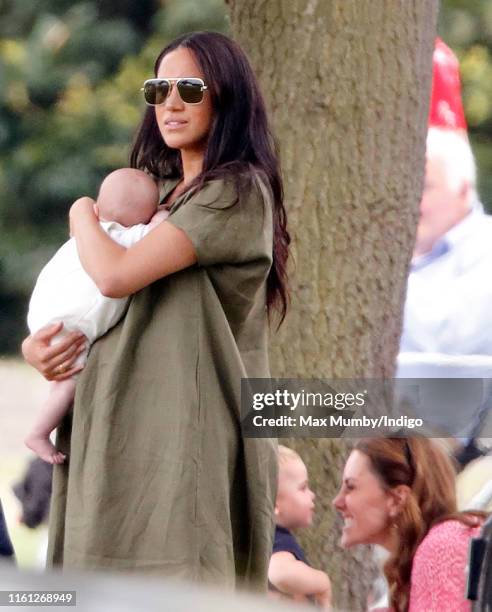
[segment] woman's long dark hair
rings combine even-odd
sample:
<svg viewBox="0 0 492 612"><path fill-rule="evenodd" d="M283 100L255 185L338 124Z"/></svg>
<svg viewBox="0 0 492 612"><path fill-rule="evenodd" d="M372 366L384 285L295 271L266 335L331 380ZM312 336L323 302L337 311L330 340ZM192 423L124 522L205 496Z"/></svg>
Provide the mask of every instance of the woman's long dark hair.
<svg viewBox="0 0 492 612"><path fill-rule="evenodd" d="M192 52L203 73L210 92L214 116L207 142L202 172L188 187L201 187L206 180L228 177L248 177L253 180L253 172L257 172L270 189L273 201L273 262L267 281L267 306L269 314L274 306L280 314L279 326L285 317L289 301L286 270L290 238L287 228L286 213L283 202L283 190L275 141L269 127L265 105L257 80L245 54L235 42L220 33L212 32L195 32L183 35L162 50L155 63L154 72L156 76L163 57L179 47L187 48ZM182 177L183 172L179 150L169 148L163 140L156 121L154 109L149 107L138 130L130 159L131 166L148 171L160 178Z"/></svg>

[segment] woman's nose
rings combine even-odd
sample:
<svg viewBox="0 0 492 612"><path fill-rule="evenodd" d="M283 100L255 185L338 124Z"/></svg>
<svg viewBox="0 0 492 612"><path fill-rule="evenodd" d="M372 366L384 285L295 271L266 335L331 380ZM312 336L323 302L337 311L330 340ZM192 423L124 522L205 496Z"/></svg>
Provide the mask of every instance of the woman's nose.
<svg viewBox="0 0 492 612"><path fill-rule="evenodd" d="M172 83L170 92L165 100L165 104L166 108L170 109L177 108L183 108L184 104L179 94L176 83Z"/></svg>
<svg viewBox="0 0 492 612"><path fill-rule="evenodd" d="M340 491L333 500L332 503L334 507L338 510L342 510L343 508L344 503L343 502L343 496Z"/></svg>

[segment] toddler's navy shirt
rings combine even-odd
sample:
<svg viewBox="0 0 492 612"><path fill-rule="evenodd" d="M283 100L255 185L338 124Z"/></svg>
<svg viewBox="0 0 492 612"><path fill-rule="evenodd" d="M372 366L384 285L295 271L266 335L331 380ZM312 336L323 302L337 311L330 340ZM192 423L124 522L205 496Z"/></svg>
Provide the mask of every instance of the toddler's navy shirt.
<svg viewBox="0 0 492 612"><path fill-rule="evenodd" d="M275 530L275 534L272 554L279 552L290 552L296 559L309 565L304 552L297 540L289 530L280 526L276 526Z"/></svg>
<svg viewBox="0 0 492 612"><path fill-rule="evenodd" d="M280 526L276 526L272 554L279 552L290 552L298 560L310 566L309 562L307 560L304 552L297 540L289 530ZM269 582L269 589L273 591L278 591L274 585ZM308 596L308 601L314 604L315 602L314 597Z"/></svg>

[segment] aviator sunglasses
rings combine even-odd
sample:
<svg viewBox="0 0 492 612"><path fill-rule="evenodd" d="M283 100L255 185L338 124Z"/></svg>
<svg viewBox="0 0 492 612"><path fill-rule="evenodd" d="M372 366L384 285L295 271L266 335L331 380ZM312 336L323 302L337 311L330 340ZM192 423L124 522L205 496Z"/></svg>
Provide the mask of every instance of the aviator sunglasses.
<svg viewBox="0 0 492 612"><path fill-rule="evenodd" d="M146 104L153 106L163 104L171 93L173 85L175 84L180 97L183 102L187 104L199 104L203 101L204 91L208 89L204 82L201 78L189 77L181 78L155 78L146 80L141 90L144 92L144 97Z"/></svg>

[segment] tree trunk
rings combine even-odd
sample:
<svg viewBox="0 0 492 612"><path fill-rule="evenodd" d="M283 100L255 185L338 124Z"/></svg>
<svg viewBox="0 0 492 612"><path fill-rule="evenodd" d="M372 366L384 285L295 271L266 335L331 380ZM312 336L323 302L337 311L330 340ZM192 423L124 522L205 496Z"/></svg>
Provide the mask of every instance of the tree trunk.
<svg viewBox="0 0 492 612"><path fill-rule="evenodd" d="M272 336L272 375L295 378L384 378L393 376L398 348L408 267L414 240L423 181L425 140L438 0L228 0L233 35L247 51L261 81L280 147L290 231L293 238L291 276L292 306L280 333ZM292 443L305 459L318 500L316 524L303 540L313 566L326 568L333 580L336 606L345 610L363 609L367 579L363 579L367 556L359 550L354 557L338 548L339 531L330 508L348 449L339 441L309 439Z"/></svg>

